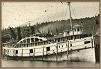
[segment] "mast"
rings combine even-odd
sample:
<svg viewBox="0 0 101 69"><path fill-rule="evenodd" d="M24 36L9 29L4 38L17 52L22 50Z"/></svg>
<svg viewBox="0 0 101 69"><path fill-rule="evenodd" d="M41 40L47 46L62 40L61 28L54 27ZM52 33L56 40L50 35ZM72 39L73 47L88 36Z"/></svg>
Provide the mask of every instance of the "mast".
<svg viewBox="0 0 101 69"><path fill-rule="evenodd" d="M73 30L73 27L72 29L73 26L72 22L71 11L70 7L71 8L70 6L70 2L68 2L69 9L70 21L71 26L71 30Z"/></svg>

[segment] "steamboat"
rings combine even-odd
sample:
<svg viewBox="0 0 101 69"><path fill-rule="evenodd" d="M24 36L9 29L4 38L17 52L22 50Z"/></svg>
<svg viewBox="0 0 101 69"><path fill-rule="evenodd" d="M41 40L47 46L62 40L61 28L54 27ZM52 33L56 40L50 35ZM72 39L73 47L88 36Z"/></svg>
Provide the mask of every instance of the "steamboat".
<svg viewBox="0 0 101 69"><path fill-rule="evenodd" d="M51 61L65 61L63 60L70 61L83 61L96 62L95 52L95 48L94 37L92 34L86 34L84 33L82 28L84 28L80 25L77 25L79 24L73 26L72 24L71 13L70 6L70 2L68 2L70 15L70 20L71 28L72 29L68 30L63 31L63 32L62 36L57 36L59 35L49 38L41 37L33 35L29 37L26 37L22 39L16 43L15 44L7 43L3 44L3 55L7 57L8 58L12 59L33 60Z"/></svg>

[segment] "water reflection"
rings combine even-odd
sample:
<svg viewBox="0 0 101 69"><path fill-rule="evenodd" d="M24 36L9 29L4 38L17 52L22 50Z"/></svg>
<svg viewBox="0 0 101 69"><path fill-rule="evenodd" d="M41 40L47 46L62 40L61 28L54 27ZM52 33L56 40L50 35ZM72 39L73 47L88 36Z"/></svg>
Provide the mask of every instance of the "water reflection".
<svg viewBox="0 0 101 69"><path fill-rule="evenodd" d="M99 63L83 62L69 62L65 61L59 62L55 62L41 61L22 61L8 60L2 60L2 67L99 67Z"/></svg>

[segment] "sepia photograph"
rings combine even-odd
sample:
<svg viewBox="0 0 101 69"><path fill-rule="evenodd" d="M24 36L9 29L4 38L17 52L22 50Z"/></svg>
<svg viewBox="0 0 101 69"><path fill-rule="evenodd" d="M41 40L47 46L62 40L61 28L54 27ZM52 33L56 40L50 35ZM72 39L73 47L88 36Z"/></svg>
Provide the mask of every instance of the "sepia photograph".
<svg viewBox="0 0 101 69"><path fill-rule="evenodd" d="M2 41L1 42L2 48L2 52L1 67L68 67L95 67L99 67L100 65L100 19L99 6L99 2L74 2L62 1L58 1L56 2L1 2L1 9L2 13L1 14L2 25L1 36Z"/></svg>

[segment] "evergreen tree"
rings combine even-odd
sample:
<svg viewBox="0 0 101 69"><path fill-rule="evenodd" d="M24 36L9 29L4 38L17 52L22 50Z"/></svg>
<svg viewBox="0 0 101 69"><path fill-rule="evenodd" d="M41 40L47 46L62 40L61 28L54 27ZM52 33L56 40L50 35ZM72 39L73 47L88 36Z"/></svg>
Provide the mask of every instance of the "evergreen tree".
<svg viewBox="0 0 101 69"><path fill-rule="evenodd" d="M22 39L21 35L21 31L20 27L17 27L17 31L18 41Z"/></svg>
<svg viewBox="0 0 101 69"><path fill-rule="evenodd" d="M56 34L58 35L59 32L57 28L56 29Z"/></svg>
<svg viewBox="0 0 101 69"><path fill-rule="evenodd" d="M14 28L9 27L10 33L11 33L11 37L15 40L16 40L16 34L13 29Z"/></svg>
<svg viewBox="0 0 101 69"><path fill-rule="evenodd" d="M35 34L35 30L34 26L30 26L30 33L31 35Z"/></svg>

